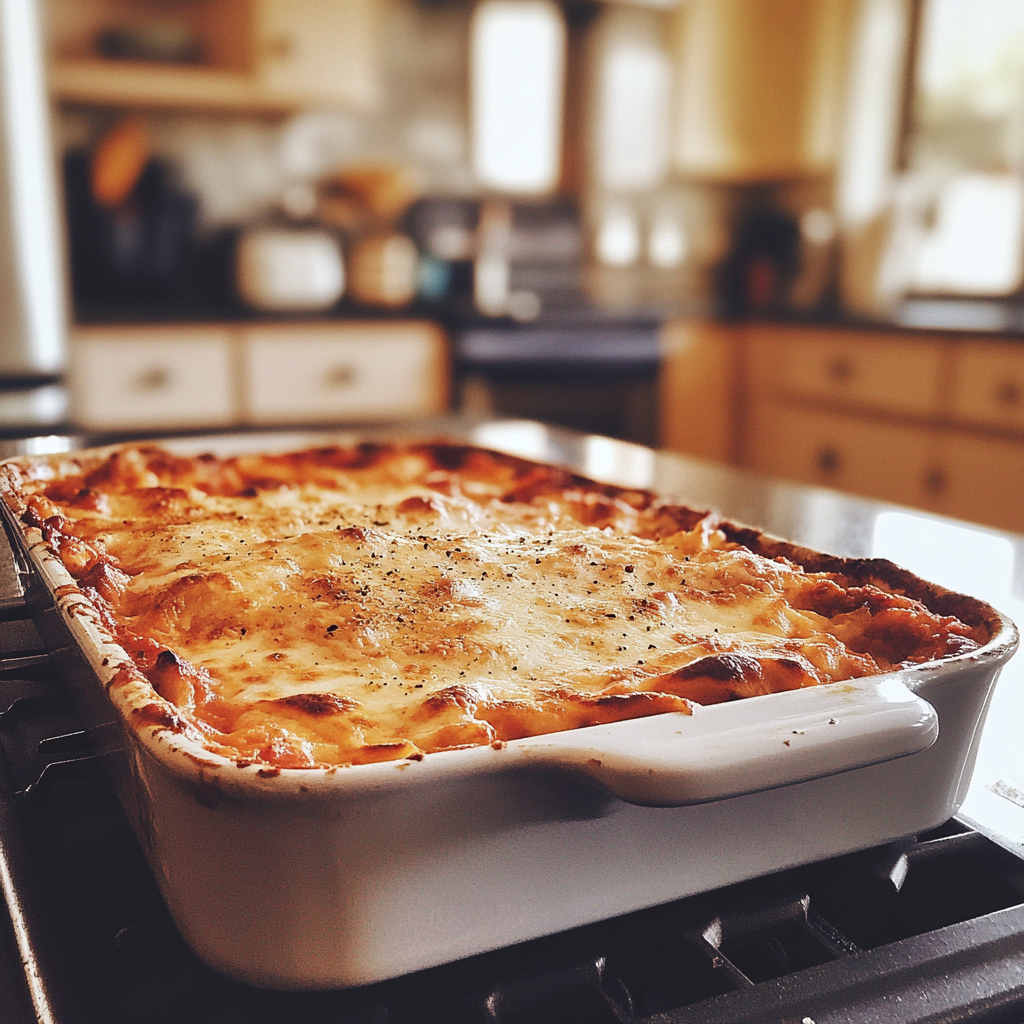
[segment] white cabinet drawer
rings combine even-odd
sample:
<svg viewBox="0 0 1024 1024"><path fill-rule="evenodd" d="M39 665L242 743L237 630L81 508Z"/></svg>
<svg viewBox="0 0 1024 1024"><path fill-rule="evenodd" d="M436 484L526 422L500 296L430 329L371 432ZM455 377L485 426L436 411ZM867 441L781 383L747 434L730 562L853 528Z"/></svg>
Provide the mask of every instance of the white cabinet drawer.
<svg viewBox="0 0 1024 1024"><path fill-rule="evenodd" d="M872 497L920 507L936 507L944 484L941 440L929 430L917 427L888 425L864 418L808 411L772 402L756 403L749 411L745 464L751 469L803 482L817 484Z"/></svg>
<svg viewBox="0 0 1024 1024"><path fill-rule="evenodd" d="M1012 343L974 341L957 347L954 384L953 413L959 421L1020 430L1024 427L1024 346Z"/></svg>
<svg viewBox="0 0 1024 1024"><path fill-rule="evenodd" d="M775 391L840 404L921 415L933 414L941 411L943 368L943 347L941 341L862 332L801 330L792 332L776 329L770 333L754 332L751 355L752 382L757 386L766 383Z"/></svg>
<svg viewBox="0 0 1024 1024"><path fill-rule="evenodd" d="M318 326L264 327L248 330L244 348L246 414L249 422L262 424L385 421L437 414L445 409L447 397L447 370L444 339L436 325L415 322Z"/></svg>
<svg viewBox="0 0 1024 1024"><path fill-rule="evenodd" d="M97 430L156 429L230 425L236 418L231 335L227 330L187 328L118 328L78 329L72 337L69 380L72 418L80 427Z"/></svg>

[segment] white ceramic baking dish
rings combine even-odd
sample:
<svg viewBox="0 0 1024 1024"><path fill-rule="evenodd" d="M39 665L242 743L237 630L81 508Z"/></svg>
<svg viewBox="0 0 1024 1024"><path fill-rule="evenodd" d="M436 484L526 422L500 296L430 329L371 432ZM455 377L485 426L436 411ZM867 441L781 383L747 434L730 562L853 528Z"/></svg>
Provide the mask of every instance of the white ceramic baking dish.
<svg viewBox="0 0 1024 1024"><path fill-rule="evenodd" d="M927 600L953 601L962 615L988 623L993 638L979 651L883 676L696 709L692 717L670 714L513 741L499 749L485 747L430 754L420 761L385 762L333 770L286 770L272 777L215 756L169 731L131 729L105 688L127 654L111 642L93 609L37 532L12 520L39 575L30 595L37 623L83 712L178 927L200 958L235 978L269 988L314 989L361 985L934 827L954 813L966 794L986 708L1000 669L1017 647L1014 624L989 607L902 575L901 583ZM742 540L805 562L818 556L746 530ZM175 448L205 451L203 442ZM217 439L222 454L233 442Z"/></svg>

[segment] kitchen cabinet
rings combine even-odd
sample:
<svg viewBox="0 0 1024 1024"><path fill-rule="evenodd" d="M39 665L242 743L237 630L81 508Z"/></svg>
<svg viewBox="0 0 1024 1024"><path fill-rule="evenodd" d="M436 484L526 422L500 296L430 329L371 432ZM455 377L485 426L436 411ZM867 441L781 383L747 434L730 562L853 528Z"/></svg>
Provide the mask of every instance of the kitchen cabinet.
<svg viewBox="0 0 1024 1024"><path fill-rule="evenodd" d="M663 327L659 341L661 370L659 385L660 400L659 427L661 445L686 454L722 462L737 463L736 406L739 396L739 375L735 372L739 361L741 339L734 328L714 324L675 322Z"/></svg>
<svg viewBox="0 0 1024 1024"><path fill-rule="evenodd" d="M778 324L679 324L666 328L662 377L662 443L673 449L725 461L779 477L826 486L1012 530L1024 531L1024 345L1017 341L972 335Z"/></svg>
<svg viewBox="0 0 1024 1024"><path fill-rule="evenodd" d="M259 88L266 97L293 101L297 104L324 103L363 108L372 106L378 95L376 49L378 5L375 0L257 0L255 12L255 38Z"/></svg>
<svg viewBox="0 0 1024 1024"><path fill-rule="evenodd" d="M442 331L433 323L416 321L345 322L325 323L300 322L253 325L150 327L80 327L72 330L69 381L72 420L79 428L97 431L153 431L253 425L315 425L406 420L444 413L448 400L447 342Z"/></svg>
<svg viewBox="0 0 1024 1024"><path fill-rule="evenodd" d="M888 423L874 418L797 407L770 400L753 402L748 413L744 451L744 463L762 472L918 507L936 508L941 459L937 440L927 427Z"/></svg>
<svg viewBox="0 0 1024 1024"><path fill-rule="evenodd" d="M958 346L955 388L952 400L953 415L962 422L1024 432L1024 347L1018 343L1001 341L987 342L976 341L969 346Z"/></svg>
<svg viewBox="0 0 1024 1024"><path fill-rule="evenodd" d="M993 526L1024 532L1024 438L1007 438L952 432L946 436L940 508L943 512L961 518L977 520Z"/></svg>
<svg viewBox="0 0 1024 1024"><path fill-rule="evenodd" d="M257 91L249 74L217 68L171 66L83 58L53 61L47 70L51 96L60 101L122 107L284 113L293 106L282 97L266 96Z"/></svg>
<svg viewBox="0 0 1024 1024"><path fill-rule="evenodd" d="M834 166L838 147L837 126L841 121L847 53L856 8L852 0L692 0L675 6L673 33L677 67L673 163L682 174L713 180L741 182L774 180L826 173Z"/></svg>
<svg viewBox="0 0 1024 1024"><path fill-rule="evenodd" d="M261 327L244 330L243 365L245 419L254 424L311 423L393 420L440 414L447 404L447 371L443 339L440 330L431 324L410 322L362 325L288 326Z"/></svg>
<svg viewBox="0 0 1024 1024"><path fill-rule="evenodd" d="M146 327L142 329L116 328L79 328L74 332L70 349L69 384L72 420L81 428L101 431L177 429L226 426L236 421L238 414L235 387L233 340L230 331L219 328Z"/></svg>
<svg viewBox="0 0 1024 1024"><path fill-rule="evenodd" d="M751 378L762 381L765 387L808 401L923 416L936 415L941 409L944 346L941 341L933 338L880 338L875 332L803 329L783 329L774 330L770 338L760 342L755 338L750 346Z"/></svg>
<svg viewBox="0 0 1024 1024"><path fill-rule="evenodd" d="M280 113L314 104L360 109L372 106L379 97L376 0L183 0L172 5L155 5L145 0L46 0L49 87L53 97L59 101L128 107ZM192 60L122 59L103 55L100 39L110 28L139 27L167 31L168 24L195 42Z"/></svg>

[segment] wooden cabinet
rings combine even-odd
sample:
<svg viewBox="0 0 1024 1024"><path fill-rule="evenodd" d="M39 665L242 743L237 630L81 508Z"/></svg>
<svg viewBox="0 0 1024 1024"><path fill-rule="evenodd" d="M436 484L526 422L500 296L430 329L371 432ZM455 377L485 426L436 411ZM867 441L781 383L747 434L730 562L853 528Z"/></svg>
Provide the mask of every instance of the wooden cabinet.
<svg viewBox="0 0 1024 1024"><path fill-rule="evenodd" d="M1024 432L1024 345L1014 342L996 341L992 342L974 341L956 346L956 368L952 407L953 417L962 422Z"/></svg>
<svg viewBox="0 0 1024 1024"><path fill-rule="evenodd" d="M443 332L431 322L379 322L299 323L262 326L103 327L77 328L72 335L69 379L72 422L85 430L119 432L255 425L316 425L405 420L442 414L448 406L447 344Z"/></svg>
<svg viewBox="0 0 1024 1024"><path fill-rule="evenodd" d="M754 370L753 378L765 381L772 389L805 399L839 405L920 415L934 415L940 411L942 398L943 343L935 338L879 338L875 332L780 328L762 342L754 338L750 355Z"/></svg>
<svg viewBox="0 0 1024 1024"><path fill-rule="evenodd" d="M663 370L662 441L666 446L692 454L728 461L777 477L826 486L1011 530L1024 531L1024 342L966 335L767 324L730 325L689 323L671 326Z"/></svg>
<svg viewBox="0 0 1024 1024"><path fill-rule="evenodd" d="M49 87L56 100L116 106L246 111L275 113L315 104L366 109L379 99L377 18L380 4L373 0L188 0L155 4L150 0L46 0ZM170 24L193 39L199 58L195 63L114 59L102 56L98 42L104 32L115 27Z"/></svg>
<svg viewBox="0 0 1024 1024"><path fill-rule="evenodd" d="M661 373L659 382L660 404L659 416L660 442L663 446L698 457L732 463L737 458L735 420L740 381L735 370L738 363L740 340L735 329L721 325L675 322L663 328L660 340Z"/></svg>
<svg viewBox="0 0 1024 1024"><path fill-rule="evenodd" d="M849 0L688 0L673 6L677 74L673 150L675 168L684 174L706 179L736 181L777 180L826 173L836 160L838 137L832 126L841 123L847 59L857 6ZM883 72L880 84L884 91L887 82Z"/></svg>
<svg viewBox="0 0 1024 1024"><path fill-rule="evenodd" d="M238 409L235 392L234 354L231 332L220 328L148 328L140 329L118 328L79 328L73 336L69 374L72 420L82 428L101 431L152 430L225 426L237 421Z"/></svg>
<svg viewBox="0 0 1024 1024"><path fill-rule="evenodd" d="M243 376L246 420L254 424L310 423L399 420L442 413L447 404L447 376L444 339L438 327L424 323L340 325L253 328L245 332Z"/></svg>
<svg viewBox="0 0 1024 1024"><path fill-rule="evenodd" d="M748 418L748 439L745 451L747 464L759 471L785 478L809 482L884 500L933 509L938 507L942 481L942 454L936 436L926 427L889 423L870 418L805 409L771 401L754 403Z"/></svg>
<svg viewBox="0 0 1024 1024"><path fill-rule="evenodd" d="M256 62L259 87L266 96L296 103L331 103L364 108L374 105L379 93L376 53L378 4L373 0L256 0L255 17Z"/></svg>
<svg viewBox="0 0 1024 1024"><path fill-rule="evenodd" d="M1024 438L1012 439L951 432L944 437L943 487L940 508L944 513L960 518L982 522L1000 528L1024 532Z"/></svg>

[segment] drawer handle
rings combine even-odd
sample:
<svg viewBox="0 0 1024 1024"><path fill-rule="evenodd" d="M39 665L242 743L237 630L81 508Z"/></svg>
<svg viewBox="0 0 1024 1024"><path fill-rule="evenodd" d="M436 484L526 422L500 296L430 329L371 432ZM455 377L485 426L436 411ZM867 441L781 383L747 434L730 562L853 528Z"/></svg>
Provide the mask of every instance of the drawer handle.
<svg viewBox="0 0 1024 1024"><path fill-rule="evenodd" d="M845 383L852 379L854 375L854 366L846 359L842 357L836 357L828 362L825 368L827 377L833 381L839 383Z"/></svg>
<svg viewBox="0 0 1024 1024"><path fill-rule="evenodd" d="M839 453L833 446L820 448L817 452L815 458L816 465L821 472L827 475L833 475L840 469L841 461Z"/></svg>
<svg viewBox="0 0 1024 1024"><path fill-rule="evenodd" d="M294 48L293 40L287 36L283 35L279 35L267 41L266 46L267 53L270 58L277 61L285 61L292 57Z"/></svg>
<svg viewBox="0 0 1024 1024"><path fill-rule="evenodd" d="M925 472L923 483L926 491L930 494L935 495L941 495L946 491L948 482L945 473L941 468L935 467L929 467Z"/></svg>
<svg viewBox="0 0 1024 1024"><path fill-rule="evenodd" d="M166 389L172 382L172 373L165 367L151 367L139 373L136 379L136 385L139 390L152 392Z"/></svg>
<svg viewBox="0 0 1024 1024"><path fill-rule="evenodd" d="M355 383L357 376L356 368L350 365L338 365L328 369L325 375L325 381L328 387L335 389L341 389L350 387Z"/></svg>
<svg viewBox="0 0 1024 1024"><path fill-rule="evenodd" d="M998 383L995 389L995 399L997 404L1006 408L1014 408L1020 406L1024 398L1024 394L1019 383L1011 380L1005 380Z"/></svg>

